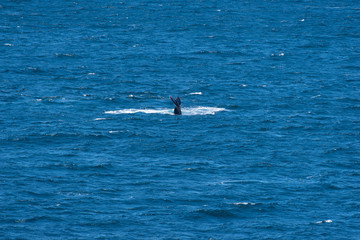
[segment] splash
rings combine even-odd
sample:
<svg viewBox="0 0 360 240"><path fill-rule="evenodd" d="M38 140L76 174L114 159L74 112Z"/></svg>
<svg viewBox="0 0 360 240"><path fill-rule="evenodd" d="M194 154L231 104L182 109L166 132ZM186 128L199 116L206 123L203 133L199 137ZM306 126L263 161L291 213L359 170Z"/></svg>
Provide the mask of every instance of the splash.
<svg viewBox="0 0 360 240"><path fill-rule="evenodd" d="M110 111L105 111L105 114L133 114L137 113L154 114L164 114L173 115L173 109L166 109L160 108L162 109L125 109ZM182 108L182 115L188 116L199 115L213 115L218 112L223 111L228 111L228 110L224 108L208 107L194 107L190 108Z"/></svg>
<svg viewBox="0 0 360 240"><path fill-rule="evenodd" d="M183 115L213 115L218 112L225 111L227 111L228 110L224 108L208 107L194 107L192 108L182 108L182 111Z"/></svg>
<svg viewBox="0 0 360 240"><path fill-rule="evenodd" d="M105 114L133 114L138 113L155 114L173 114L172 109L120 109L122 110L109 111L105 111Z"/></svg>

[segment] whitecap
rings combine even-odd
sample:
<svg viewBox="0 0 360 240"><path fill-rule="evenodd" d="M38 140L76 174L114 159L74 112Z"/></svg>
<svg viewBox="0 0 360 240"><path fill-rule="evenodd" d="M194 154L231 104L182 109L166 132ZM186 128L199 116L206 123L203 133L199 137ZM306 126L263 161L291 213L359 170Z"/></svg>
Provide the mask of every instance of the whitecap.
<svg viewBox="0 0 360 240"><path fill-rule="evenodd" d="M249 202L248 202L236 202L238 203L233 203L233 205L249 205L253 206L257 204Z"/></svg>
<svg viewBox="0 0 360 240"><path fill-rule="evenodd" d="M160 108L156 109L124 109L109 111L105 111L105 114L133 114L137 113L154 114L162 114L173 115L173 109L169 109ZM182 108L182 115L188 116L199 115L213 115L218 112L223 111L228 111L228 110L224 108L210 107L204 107L200 106L198 107Z"/></svg>
<svg viewBox="0 0 360 240"><path fill-rule="evenodd" d="M105 118L95 118L94 121L105 120L107 119Z"/></svg>
<svg viewBox="0 0 360 240"><path fill-rule="evenodd" d="M316 224L328 223L332 223L332 220L328 219L329 220L317 221Z"/></svg>
<svg viewBox="0 0 360 240"><path fill-rule="evenodd" d="M202 92L192 92L194 93L189 93L189 95L202 95Z"/></svg>

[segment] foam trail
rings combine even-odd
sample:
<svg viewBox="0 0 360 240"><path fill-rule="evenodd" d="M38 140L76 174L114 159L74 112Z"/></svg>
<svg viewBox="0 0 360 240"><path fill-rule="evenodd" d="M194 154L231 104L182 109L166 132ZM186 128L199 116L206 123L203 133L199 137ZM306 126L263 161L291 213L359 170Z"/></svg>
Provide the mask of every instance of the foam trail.
<svg viewBox="0 0 360 240"><path fill-rule="evenodd" d="M208 107L194 107L192 108L183 108L182 110L182 114L185 115L213 115L217 112L224 111L228 111L224 108Z"/></svg>
<svg viewBox="0 0 360 240"><path fill-rule="evenodd" d="M173 114L172 109L120 109L122 110L109 111L105 111L105 114L133 114L138 113L155 114Z"/></svg>
<svg viewBox="0 0 360 240"><path fill-rule="evenodd" d="M173 109L120 109L122 110L106 111L105 110L105 114L133 114L137 113L154 114L164 114L173 115ZM197 115L213 115L217 112L223 111L227 111L228 110L224 108L208 107L194 107L190 108L182 108L182 115L190 116Z"/></svg>

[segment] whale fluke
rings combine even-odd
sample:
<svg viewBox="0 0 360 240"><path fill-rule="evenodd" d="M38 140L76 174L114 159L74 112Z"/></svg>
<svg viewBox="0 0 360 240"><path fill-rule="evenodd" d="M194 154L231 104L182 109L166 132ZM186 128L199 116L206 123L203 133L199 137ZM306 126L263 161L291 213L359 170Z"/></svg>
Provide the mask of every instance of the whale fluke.
<svg viewBox="0 0 360 240"><path fill-rule="evenodd" d="M178 97L175 99L171 98L173 97L171 95L170 98L174 104L175 105L174 112L175 115L180 115L182 114L181 109L181 101L179 97Z"/></svg>

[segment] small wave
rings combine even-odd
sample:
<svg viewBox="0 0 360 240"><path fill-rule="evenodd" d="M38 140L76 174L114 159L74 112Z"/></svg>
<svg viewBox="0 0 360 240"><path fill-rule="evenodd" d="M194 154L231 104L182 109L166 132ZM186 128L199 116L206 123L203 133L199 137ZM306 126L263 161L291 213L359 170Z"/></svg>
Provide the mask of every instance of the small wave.
<svg viewBox="0 0 360 240"><path fill-rule="evenodd" d="M55 53L54 56L58 58L78 58L79 56L75 54L69 53Z"/></svg>
<svg viewBox="0 0 360 240"><path fill-rule="evenodd" d="M189 95L202 95L202 92L192 92L194 93L189 93Z"/></svg>
<svg viewBox="0 0 360 240"><path fill-rule="evenodd" d="M237 216L230 210L220 209L199 209L194 212L197 213L204 214L211 217L222 218L232 218Z"/></svg>
<svg viewBox="0 0 360 240"><path fill-rule="evenodd" d="M95 118L94 121L106 120L106 118Z"/></svg>
<svg viewBox="0 0 360 240"><path fill-rule="evenodd" d="M109 133L117 133L121 131L119 131L109 131Z"/></svg>
<svg viewBox="0 0 360 240"><path fill-rule="evenodd" d="M106 111L105 110L105 114L133 114L137 113L156 114L164 114L173 115L173 109L120 109L122 110ZM182 114L187 116L200 115L213 115L217 112L223 111L227 111L228 110L224 108L208 107L194 107L190 108L182 108Z"/></svg>
<svg viewBox="0 0 360 240"><path fill-rule="evenodd" d="M253 206L257 204L250 202L235 202L237 203L233 203L233 205L249 205Z"/></svg>
<svg viewBox="0 0 360 240"><path fill-rule="evenodd" d="M332 223L333 221L329 219L330 220L317 221L316 224L328 223Z"/></svg>

